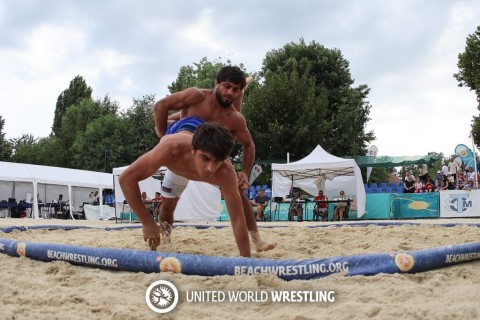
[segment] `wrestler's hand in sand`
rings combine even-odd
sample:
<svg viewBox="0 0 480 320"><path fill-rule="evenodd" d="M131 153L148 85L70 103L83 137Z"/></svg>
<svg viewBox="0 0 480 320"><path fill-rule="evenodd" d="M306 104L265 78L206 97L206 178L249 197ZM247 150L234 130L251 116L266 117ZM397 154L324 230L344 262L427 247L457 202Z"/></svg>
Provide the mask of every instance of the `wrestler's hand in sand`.
<svg viewBox="0 0 480 320"><path fill-rule="evenodd" d="M146 241L151 250L156 250L160 243L160 232L161 230L159 225L157 225L152 219L152 223L144 223L143 228L144 241Z"/></svg>
<svg viewBox="0 0 480 320"><path fill-rule="evenodd" d="M170 244L171 242L171 238L172 226L169 222L165 221L160 221L161 234L162 238L162 242L165 244Z"/></svg>

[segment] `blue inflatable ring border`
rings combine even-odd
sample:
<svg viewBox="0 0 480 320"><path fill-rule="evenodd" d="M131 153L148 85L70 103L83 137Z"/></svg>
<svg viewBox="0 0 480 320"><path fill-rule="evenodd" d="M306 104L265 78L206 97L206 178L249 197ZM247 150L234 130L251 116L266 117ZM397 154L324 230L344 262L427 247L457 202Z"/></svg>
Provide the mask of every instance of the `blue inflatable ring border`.
<svg viewBox="0 0 480 320"><path fill-rule="evenodd" d="M15 257L23 256L40 261L64 261L77 265L106 269L149 273L168 272L175 272L187 275L212 276L225 275L238 275L273 274L284 280L305 280L322 278L337 273L341 273L347 276L363 275L367 276L382 273L417 273L467 262L480 259L480 242L452 245L422 250L406 252L394 252L323 258L295 259L265 259L234 257L218 257L202 255L109 248L86 247L52 243L38 243L0 238L0 252ZM129 228L141 228L141 226L122 226L110 228L99 228L83 226L68 226L47 225L43 226L17 226L2 228L0 230L6 233L16 230L23 231L35 229L45 229L52 230L95 229L111 231ZM360 226L377 225L381 226L406 224L411 225L421 225L418 223L362 222L345 224L326 224L307 227L350 226ZM222 228L230 226L195 225L178 225L175 227ZM431 224L437 226L451 227L459 224ZM264 228L275 228L288 226L270 226ZM479 224L461 224L479 227Z"/></svg>

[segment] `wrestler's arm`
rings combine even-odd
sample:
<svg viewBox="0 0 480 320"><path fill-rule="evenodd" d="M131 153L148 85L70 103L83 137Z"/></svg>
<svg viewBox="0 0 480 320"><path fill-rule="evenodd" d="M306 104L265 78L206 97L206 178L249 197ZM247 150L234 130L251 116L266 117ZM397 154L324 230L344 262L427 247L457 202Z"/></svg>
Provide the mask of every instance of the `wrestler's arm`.
<svg viewBox="0 0 480 320"><path fill-rule="evenodd" d="M239 112L241 113L242 109L243 102L244 90L241 90L238 97L233 103L234 108Z"/></svg>
<svg viewBox="0 0 480 320"><path fill-rule="evenodd" d="M160 242L160 228L155 222L142 201L141 194L138 184L141 181L153 175L161 166L169 164L168 160L170 157L169 139L163 139L159 144L150 151L141 156L126 169L119 177L119 181L122 191L129 206L135 212L142 224L144 239L151 248L156 248Z"/></svg>
<svg viewBox="0 0 480 320"><path fill-rule="evenodd" d="M217 181L220 181L219 185L222 190L225 202L230 218L231 224L236 242L241 256L246 257L250 257L251 255L249 239L245 216L243 210L243 205L237 188L235 172L230 162L228 160L228 167L218 171L217 176Z"/></svg>
<svg viewBox="0 0 480 320"><path fill-rule="evenodd" d="M168 114L169 110L181 110L186 108L194 104L200 103L205 97L204 93L200 89L196 88L190 88L185 90L168 96L156 102L154 106L154 112L155 130L158 137L162 138L167 128L167 123L169 116Z"/></svg>
<svg viewBox="0 0 480 320"><path fill-rule="evenodd" d="M168 116L168 122L173 121L177 121L181 119L181 112L179 111L176 112Z"/></svg>
<svg viewBox="0 0 480 320"><path fill-rule="evenodd" d="M239 177L238 185L243 189L245 189L245 183L248 187L248 178L254 162L255 156L255 146L252 138L250 133L247 128L245 118L240 114L236 114L239 116L233 133L242 145L244 149L243 153L243 157L242 164L243 166L241 174Z"/></svg>
<svg viewBox="0 0 480 320"><path fill-rule="evenodd" d="M242 109L243 102L243 98L244 94L248 87L250 83L254 80L253 76L250 76L246 78L246 84L244 88L241 91L238 98L233 102L233 105L236 110L241 113Z"/></svg>

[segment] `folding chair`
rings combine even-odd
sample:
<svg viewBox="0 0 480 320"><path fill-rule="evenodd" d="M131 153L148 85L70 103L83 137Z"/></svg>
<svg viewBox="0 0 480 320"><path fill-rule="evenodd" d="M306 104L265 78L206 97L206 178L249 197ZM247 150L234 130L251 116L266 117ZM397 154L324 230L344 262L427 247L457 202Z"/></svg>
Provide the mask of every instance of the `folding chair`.
<svg viewBox="0 0 480 320"><path fill-rule="evenodd" d="M44 207L42 208L43 210L42 215L44 219L48 218L52 218L53 216L53 214L52 214L54 210L54 205L51 201L51 203L45 203Z"/></svg>
<svg viewBox="0 0 480 320"><path fill-rule="evenodd" d="M133 212L128 204L126 200L124 200L123 203L122 211L120 214L120 222L123 222L123 219L129 220L129 222L132 222L133 218ZM128 211L125 210L127 209Z"/></svg>
<svg viewBox="0 0 480 320"><path fill-rule="evenodd" d="M387 183L383 182L381 183L380 183L378 187L382 189L381 193L382 192L386 192L386 190L387 186L388 188Z"/></svg>
<svg viewBox="0 0 480 320"><path fill-rule="evenodd" d="M272 221L274 215L277 209L277 204L274 202L270 200L269 199L267 206L264 208L263 209L261 215L261 221Z"/></svg>
<svg viewBox="0 0 480 320"><path fill-rule="evenodd" d="M283 201L283 197L274 197L272 202L271 200L270 203L270 208L269 208L271 216L272 221L275 220L279 221L280 219L280 203L284 202Z"/></svg>
<svg viewBox="0 0 480 320"><path fill-rule="evenodd" d="M345 209L343 216L343 220L350 220L349 215L349 210L350 206L347 206Z"/></svg>
<svg viewBox="0 0 480 320"><path fill-rule="evenodd" d="M11 217L10 213L10 209L8 204L6 200L2 200L0 203L0 218L2 218Z"/></svg>
<svg viewBox="0 0 480 320"><path fill-rule="evenodd" d="M297 221L301 222L302 221L303 221L305 217L303 217L303 209L302 203L300 202L300 198L296 198L298 199L292 199L288 212L288 220L290 221L294 221L294 217L297 216ZM302 217L302 218L299 219L299 217ZM291 214L292 212L292 216L291 218Z"/></svg>
<svg viewBox="0 0 480 320"><path fill-rule="evenodd" d="M25 207L26 215L32 218L33 210L33 204L32 195L31 193L27 193L25 200Z"/></svg>

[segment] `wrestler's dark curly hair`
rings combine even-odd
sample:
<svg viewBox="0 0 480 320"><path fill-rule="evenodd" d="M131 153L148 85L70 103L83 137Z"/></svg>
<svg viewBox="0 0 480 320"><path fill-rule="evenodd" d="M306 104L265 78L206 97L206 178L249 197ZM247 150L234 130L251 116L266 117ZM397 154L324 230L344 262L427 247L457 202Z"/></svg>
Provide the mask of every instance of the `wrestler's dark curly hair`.
<svg viewBox="0 0 480 320"><path fill-rule="evenodd" d="M216 160L221 161L225 160L230 154L233 148L234 144L234 138L231 133L224 125L217 123L210 122L199 125L196 129L192 139L192 145L195 150L201 150L206 151L212 153Z"/></svg>
<svg viewBox="0 0 480 320"><path fill-rule="evenodd" d="M230 81L236 84L240 84L240 89L244 88L246 84L246 78L245 74L239 67L233 66L223 66L217 74L216 81L219 83L226 81Z"/></svg>

